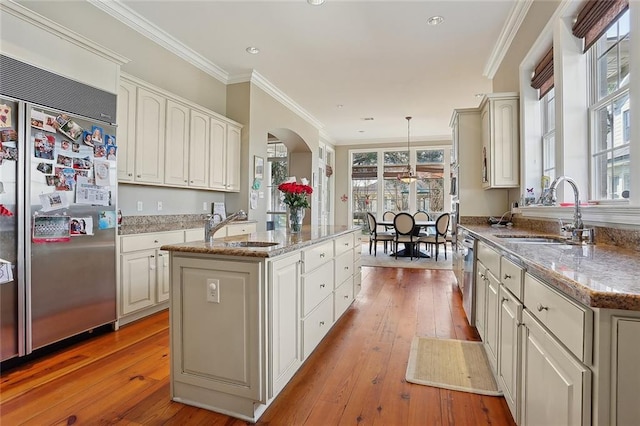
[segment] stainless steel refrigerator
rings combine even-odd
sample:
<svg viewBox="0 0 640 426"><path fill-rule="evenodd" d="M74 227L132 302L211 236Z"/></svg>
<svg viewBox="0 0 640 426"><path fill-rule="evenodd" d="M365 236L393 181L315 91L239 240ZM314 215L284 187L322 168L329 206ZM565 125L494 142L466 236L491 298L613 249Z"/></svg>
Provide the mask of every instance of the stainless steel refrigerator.
<svg viewBox="0 0 640 426"><path fill-rule="evenodd" d="M115 95L79 83L3 56L0 60L0 135L2 144L0 148L0 361L23 356L50 344L116 321L116 241L117 149L115 126Z"/></svg>

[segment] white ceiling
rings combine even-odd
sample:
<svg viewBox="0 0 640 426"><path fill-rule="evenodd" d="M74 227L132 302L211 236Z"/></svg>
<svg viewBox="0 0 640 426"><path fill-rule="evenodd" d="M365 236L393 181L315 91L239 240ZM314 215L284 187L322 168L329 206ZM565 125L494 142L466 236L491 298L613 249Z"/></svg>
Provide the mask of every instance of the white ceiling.
<svg viewBox="0 0 640 426"><path fill-rule="evenodd" d="M176 46L187 57L191 57L224 82L243 81L254 70L308 115L334 144L407 141L407 125L405 116L411 115L411 141L450 139L449 121L454 108L476 107L480 101L476 94L491 92L491 80L482 74L495 56L494 49L512 13L516 0L379 1L329 0L322 6L309 6L305 0L255 1L158 1L122 0L118 3L91 1L103 9L110 3L127 12L127 16ZM444 24L430 27L425 21L433 15L444 16ZM260 54L250 55L244 50L249 46L260 48ZM364 121L364 117L372 117L374 121Z"/></svg>

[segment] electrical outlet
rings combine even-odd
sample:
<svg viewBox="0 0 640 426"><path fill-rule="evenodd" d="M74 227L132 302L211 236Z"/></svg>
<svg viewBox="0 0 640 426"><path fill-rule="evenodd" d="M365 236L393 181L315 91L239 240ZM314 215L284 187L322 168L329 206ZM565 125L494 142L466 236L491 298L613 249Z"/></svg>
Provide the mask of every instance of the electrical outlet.
<svg viewBox="0 0 640 426"><path fill-rule="evenodd" d="M137 204L137 211L143 211L143 203L142 201L138 201Z"/></svg>
<svg viewBox="0 0 640 426"><path fill-rule="evenodd" d="M163 205L162 201L158 201L157 204L157 209L158 211L162 211L163 207Z"/></svg>
<svg viewBox="0 0 640 426"><path fill-rule="evenodd" d="M219 279L207 279L207 293L206 297L208 302L213 303L220 303L220 296Z"/></svg>

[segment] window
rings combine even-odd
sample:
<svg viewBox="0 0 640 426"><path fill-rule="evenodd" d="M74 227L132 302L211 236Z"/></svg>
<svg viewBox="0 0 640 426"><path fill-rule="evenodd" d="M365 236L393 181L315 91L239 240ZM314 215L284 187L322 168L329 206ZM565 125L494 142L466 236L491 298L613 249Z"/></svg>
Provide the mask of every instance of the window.
<svg viewBox="0 0 640 426"><path fill-rule="evenodd" d="M421 209L430 212L443 212L450 203L450 195L445 193L445 179L448 175L449 149L435 148L413 148L410 153L405 150L387 149L352 151L350 155L351 161L351 204L352 224L366 227L366 213L370 212L380 218L385 211L403 211L414 212ZM415 167L418 180L411 184L400 181L397 176L405 170L408 163Z"/></svg>
<svg viewBox="0 0 640 426"><path fill-rule="evenodd" d="M629 150L629 91L628 84L630 76L629 71L629 12L627 9L593 45L588 51L592 65L591 86L593 90L590 97L591 103L589 110L592 124L591 131L591 145L592 199L599 200L617 199L622 197L622 191L629 190L624 178L629 172L630 163Z"/></svg>
<svg viewBox="0 0 640 426"><path fill-rule="evenodd" d="M286 227L286 206L282 201L281 194L277 186L288 178L288 152L286 146L281 143L269 143L267 147L267 169L271 172L267 175L268 199L267 224L267 230L282 228Z"/></svg>
<svg viewBox="0 0 640 426"><path fill-rule="evenodd" d="M550 182L554 180L556 176L555 169L555 94L553 87L541 100L542 134L542 150L543 176L546 176Z"/></svg>

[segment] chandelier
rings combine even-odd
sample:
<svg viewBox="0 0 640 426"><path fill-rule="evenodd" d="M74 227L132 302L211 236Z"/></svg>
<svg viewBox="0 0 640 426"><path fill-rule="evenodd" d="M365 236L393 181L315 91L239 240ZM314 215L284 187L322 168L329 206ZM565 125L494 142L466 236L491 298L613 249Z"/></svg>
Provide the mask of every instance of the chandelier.
<svg viewBox="0 0 640 426"><path fill-rule="evenodd" d="M407 134L408 134L407 139L407 157L408 163L404 172L398 174L397 178L401 181L407 183L411 183L416 181L417 179L416 175L413 172L412 168L410 164L410 120L413 118L409 116L405 117L407 121L407 129L408 127Z"/></svg>

